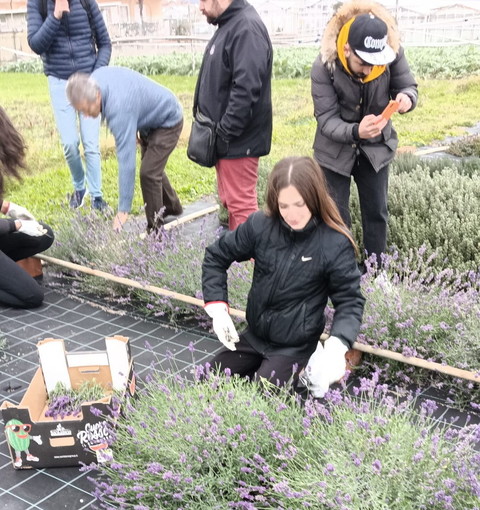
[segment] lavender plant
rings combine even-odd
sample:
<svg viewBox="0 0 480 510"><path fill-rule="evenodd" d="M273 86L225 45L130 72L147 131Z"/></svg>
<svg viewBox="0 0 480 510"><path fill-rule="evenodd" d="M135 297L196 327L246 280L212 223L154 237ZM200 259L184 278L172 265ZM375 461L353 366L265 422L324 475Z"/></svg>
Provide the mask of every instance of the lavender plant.
<svg viewBox="0 0 480 510"><path fill-rule="evenodd" d="M363 292L367 298L363 324L359 341L412 356L447 364L476 372L480 367L480 328L479 273L456 271L452 269L438 270L438 254L424 246L403 256L396 252L385 256L384 267L387 280L376 279L378 269L367 262L368 270L362 281ZM65 230L58 233L59 240L54 249L54 256L98 268L116 275L164 288L201 299L201 264L205 247L219 234L203 223L198 231L185 236L180 228L167 231L160 237L141 238L142 225L132 225L128 232L114 233L109 222L100 221L96 215L79 215L74 229L65 225ZM159 316L165 315L171 320L193 316L202 326L211 327L202 309L161 296L93 277L70 280L68 290L90 292L121 303L128 303L141 308L148 314ZM413 384L446 387L456 405L477 405L479 398L479 384L452 379L403 364L365 357L364 368L369 370L372 363L383 369L385 378L390 384L406 385ZM229 271L229 298L232 308L245 309L253 267L251 262L232 265ZM333 310L327 310L327 315L331 318Z"/></svg>
<svg viewBox="0 0 480 510"><path fill-rule="evenodd" d="M375 359L375 365L382 367L385 379L390 382L405 386L413 383L419 385L431 385L441 388L445 386L453 404L464 406L470 404L477 408L480 401L480 318L480 272L463 273L449 269L439 272L434 269L432 262L436 255L423 247L401 258L397 252L383 257L383 275L379 279L377 268L367 262L367 272L362 279L362 290L367 298L359 342L401 353L408 357L412 356L468 370L479 374L479 382L475 383L460 379L456 380L400 363Z"/></svg>
<svg viewBox="0 0 480 510"><path fill-rule="evenodd" d="M83 403L96 401L106 396L107 392L104 386L94 381L85 381L76 389L69 389L62 383L57 383L54 389L48 394L47 405L47 409L44 416L56 419L63 419L68 415L77 416L81 413L81 407Z"/></svg>
<svg viewBox="0 0 480 510"><path fill-rule="evenodd" d="M316 508L345 510L424 509L478 509L480 458L474 447L480 438L480 425L470 425L461 430L440 427L431 418L436 406L430 400L419 406L412 397L401 402L391 394L386 386L378 385L378 376L362 380L351 396L332 390L323 404L309 399L301 406L298 399L288 392L223 374L213 373L208 367L196 366L194 381L184 381L177 376L154 374L142 394L117 421L116 439L112 446L113 460L107 464L91 465L85 468L94 472L95 495L100 508L183 510L239 508L250 510Z"/></svg>
<svg viewBox="0 0 480 510"><path fill-rule="evenodd" d="M361 379L359 386L353 387L353 396L337 391L328 392L325 404L309 400L305 405L304 432L306 440L297 448L296 463L297 469L292 469L283 475L275 473L278 477L268 493L273 492L279 508L317 508L349 510L444 509L478 509L480 457L476 449L480 435L479 424L459 429L440 425L431 418L438 406L432 400L418 402L411 396L401 401L384 385L378 384L379 375L374 373L372 379Z"/></svg>
<svg viewBox="0 0 480 510"><path fill-rule="evenodd" d="M132 223L126 231L114 232L108 222L102 221L94 214L84 214L78 212L74 229L69 223L62 224L57 234L58 241L51 251L53 256L107 272L115 276L124 277L146 285L152 285L201 299L201 266L205 247L213 241L220 232L213 230L204 220L198 231L185 236L181 227L164 231L158 236L143 236L144 225L140 223ZM132 304L148 315L159 316L165 315L174 322L180 317L193 316L199 320L204 319L203 311L193 308L185 303L94 276L58 273L62 277L56 285L68 287L69 292L89 293L102 296L107 300L122 304ZM232 306L244 309L252 270L252 264L234 264L229 272L230 290Z"/></svg>

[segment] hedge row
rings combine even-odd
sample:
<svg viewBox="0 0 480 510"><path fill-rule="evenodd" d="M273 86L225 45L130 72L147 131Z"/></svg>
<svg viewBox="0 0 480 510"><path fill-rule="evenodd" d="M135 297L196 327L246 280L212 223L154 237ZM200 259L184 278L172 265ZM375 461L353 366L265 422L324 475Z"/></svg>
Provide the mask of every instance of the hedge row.
<svg viewBox="0 0 480 510"><path fill-rule="evenodd" d="M416 77L424 79L429 78L457 78L480 74L480 47L472 45L466 45L457 47L439 48L419 48L415 47L407 48L406 52L409 63ZM131 68L146 75L161 75L159 74L189 76L198 74L202 57L201 53L174 53L169 55L155 56L124 57L114 59L113 64ZM280 48L274 50L273 74L275 78L309 78L312 64L318 53L318 48L314 47ZM6 64L0 67L0 71L7 72L16 72L39 73L43 71L41 59L35 59Z"/></svg>
<svg viewBox="0 0 480 510"><path fill-rule="evenodd" d="M401 253L408 253L410 249L425 245L428 251L436 252L437 256L432 262L432 267L436 267L440 271L447 267L456 269L461 272L480 269L480 233L478 215L480 204L480 158L462 159L424 159L411 155L398 155L390 169L389 192L389 222L388 245L391 251L397 250ZM351 204L352 220L352 231L357 242L361 245L362 231L358 200L355 186L352 182ZM262 167L258 190L259 200L263 200L267 169Z"/></svg>

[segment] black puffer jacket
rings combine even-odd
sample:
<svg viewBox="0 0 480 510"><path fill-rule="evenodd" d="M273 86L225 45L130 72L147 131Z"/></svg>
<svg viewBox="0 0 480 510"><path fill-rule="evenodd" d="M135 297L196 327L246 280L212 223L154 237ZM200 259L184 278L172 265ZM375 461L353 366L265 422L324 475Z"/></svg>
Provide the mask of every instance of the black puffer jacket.
<svg viewBox="0 0 480 510"><path fill-rule="evenodd" d="M245 157L259 157L270 153L272 129L271 79L273 52L267 30L255 9L244 0L233 0L232 4L217 18L218 28L206 48L203 60L203 67L199 81L198 110L218 123L218 133L222 139L228 142L228 152L219 156L226 159Z"/></svg>
<svg viewBox="0 0 480 510"><path fill-rule="evenodd" d="M234 231L228 232L206 249L202 279L204 302L219 301L228 302L227 269L233 261L243 261L255 258L255 265L252 286L248 295L247 314L248 328L244 333L251 345L259 352L266 353L273 351L281 355L308 357L314 352L325 325L324 310L329 297L335 309L335 315L331 333L350 345L355 341L361 324L364 302L360 287L360 275L355 259L353 248L347 237L314 218L300 231L294 231L283 222L266 216L262 211L252 215Z"/></svg>

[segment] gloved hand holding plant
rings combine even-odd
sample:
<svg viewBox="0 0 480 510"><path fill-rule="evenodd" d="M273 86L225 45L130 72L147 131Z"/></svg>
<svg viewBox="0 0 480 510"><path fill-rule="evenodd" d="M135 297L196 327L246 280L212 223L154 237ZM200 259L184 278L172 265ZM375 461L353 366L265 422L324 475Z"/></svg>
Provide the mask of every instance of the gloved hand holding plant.
<svg viewBox="0 0 480 510"><path fill-rule="evenodd" d="M215 333L224 346L233 351L236 350L235 343L239 342L239 337L229 313L227 303L223 302L210 302L205 304L204 308L206 312L213 320L213 328Z"/></svg>

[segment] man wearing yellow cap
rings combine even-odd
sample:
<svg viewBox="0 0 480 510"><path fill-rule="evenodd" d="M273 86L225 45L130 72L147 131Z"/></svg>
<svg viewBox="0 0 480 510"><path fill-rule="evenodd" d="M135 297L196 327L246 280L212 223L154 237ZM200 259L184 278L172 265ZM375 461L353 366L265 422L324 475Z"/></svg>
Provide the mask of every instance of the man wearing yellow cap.
<svg viewBox="0 0 480 510"><path fill-rule="evenodd" d="M369 1L356 1L343 4L328 23L322 39L321 50L311 69L312 91L317 128L314 143L314 156L324 170L331 192L347 225L351 225L349 209L350 183L352 176L358 189L363 229L363 244L368 255L376 254L378 264L382 265L380 255L386 251L387 223L388 217L387 202L389 163L393 160L398 143L398 138L391 121L380 115L391 99L396 100L399 114L409 112L415 107L418 97L417 85L405 57L395 20L382 5Z"/></svg>

